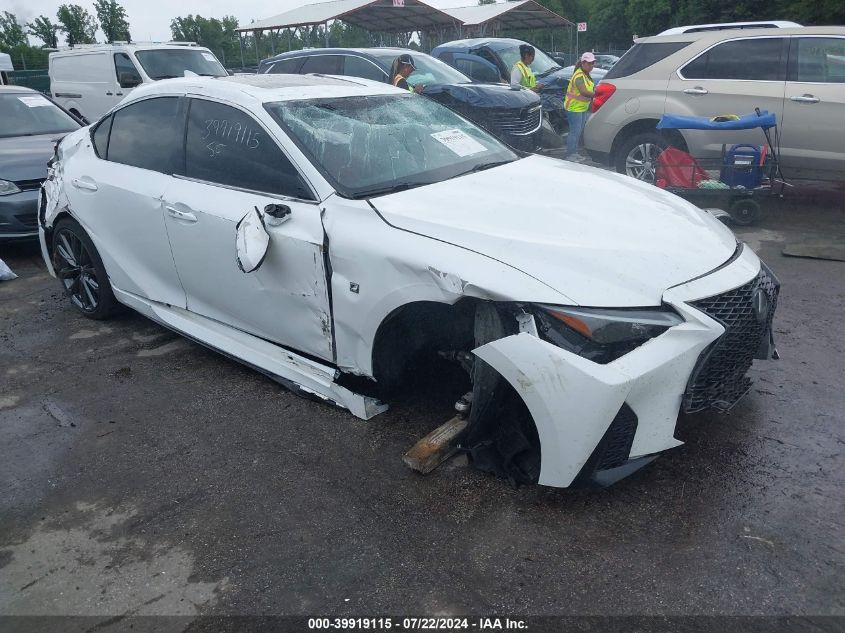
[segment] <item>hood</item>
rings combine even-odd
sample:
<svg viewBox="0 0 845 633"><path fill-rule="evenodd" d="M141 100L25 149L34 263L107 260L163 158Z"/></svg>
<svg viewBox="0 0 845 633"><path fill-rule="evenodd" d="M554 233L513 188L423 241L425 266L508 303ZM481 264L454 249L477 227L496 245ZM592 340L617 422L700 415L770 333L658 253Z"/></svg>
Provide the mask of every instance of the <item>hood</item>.
<svg viewBox="0 0 845 633"><path fill-rule="evenodd" d="M52 156L56 142L68 133L54 133L43 135L0 138L0 178L14 181L44 179L47 175L47 162Z"/></svg>
<svg viewBox="0 0 845 633"><path fill-rule="evenodd" d="M519 109L540 104L540 97L535 93L528 90L516 90L505 85L468 83L466 84L446 84L426 85L423 94L438 101L443 97L478 108L496 108Z"/></svg>
<svg viewBox="0 0 845 633"><path fill-rule="evenodd" d="M575 66L571 65L553 72L548 75L542 77L538 77L537 81L550 88L565 90L575 71ZM598 68L594 68L590 75L596 84L604 78L608 71Z"/></svg>
<svg viewBox="0 0 845 633"><path fill-rule="evenodd" d="M495 168L371 200L375 207L391 225L486 255L533 277L570 298L575 305L598 307L641 307L661 305L664 290L711 271L729 259L737 246L732 232L712 216L680 198L655 187L618 174L541 156L532 156ZM513 299L529 301L533 298L520 295L520 288L513 289ZM472 271L453 271L472 282Z"/></svg>

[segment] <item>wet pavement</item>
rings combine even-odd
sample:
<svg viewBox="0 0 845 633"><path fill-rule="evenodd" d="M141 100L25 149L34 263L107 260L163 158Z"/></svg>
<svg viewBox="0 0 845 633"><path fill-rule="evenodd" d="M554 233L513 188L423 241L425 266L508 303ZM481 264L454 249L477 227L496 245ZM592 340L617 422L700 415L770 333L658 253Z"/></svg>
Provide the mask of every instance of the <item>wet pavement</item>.
<svg viewBox="0 0 845 633"><path fill-rule="evenodd" d="M780 250L792 240L845 234L845 189L828 187L790 192L788 200L772 203L759 226L736 231L764 257L784 285L774 327L781 361L754 364L752 392L729 414L701 413L681 419L677 436L687 443L609 490L591 492L510 486L455 459L425 478L409 471L399 458L416 439L450 417L456 394L432 383L394 403L389 412L364 423L344 411L296 397L265 377L131 313L104 323L78 317L44 269L36 246L0 246L0 255L21 278L0 286L0 614L306 614L774 614L845 615L845 388L845 262L783 257Z"/></svg>

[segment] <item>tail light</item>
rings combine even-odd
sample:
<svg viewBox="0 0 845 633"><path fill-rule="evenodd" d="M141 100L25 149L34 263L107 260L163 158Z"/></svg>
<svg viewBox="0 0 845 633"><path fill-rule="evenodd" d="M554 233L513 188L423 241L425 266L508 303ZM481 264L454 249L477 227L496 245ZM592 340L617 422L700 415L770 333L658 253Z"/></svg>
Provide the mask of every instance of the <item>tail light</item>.
<svg viewBox="0 0 845 633"><path fill-rule="evenodd" d="M615 85L603 82L596 85L592 105L592 112L596 112L614 93L616 89Z"/></svg>

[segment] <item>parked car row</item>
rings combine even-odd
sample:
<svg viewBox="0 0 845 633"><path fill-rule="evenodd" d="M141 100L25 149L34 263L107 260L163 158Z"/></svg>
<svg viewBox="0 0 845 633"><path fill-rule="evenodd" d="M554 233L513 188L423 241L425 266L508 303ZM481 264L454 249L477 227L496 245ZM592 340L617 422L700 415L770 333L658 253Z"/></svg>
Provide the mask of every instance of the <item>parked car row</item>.
<svg viewBox="0 0 845 633"><path fill-rule="evenodd" d="M682 443L674 437L678 412L730 407L748 390L751 359L773 357L772 321L780 287L771 272L713 216L673 195L624 176L537 155L519 155L483 129L436 102L372 79L265 73L251 76L181 78L141 85L94 125L70 133L59 143L40 202L39 235L45 261L76 309L85 316L104 320L124 306L265 373L294 390L338 405L365 419L380 413L399 386L417 381L419 368L448 357L465 370L469 426L459 439L476 467L521 481L553 486L610 485Z"/></svg>

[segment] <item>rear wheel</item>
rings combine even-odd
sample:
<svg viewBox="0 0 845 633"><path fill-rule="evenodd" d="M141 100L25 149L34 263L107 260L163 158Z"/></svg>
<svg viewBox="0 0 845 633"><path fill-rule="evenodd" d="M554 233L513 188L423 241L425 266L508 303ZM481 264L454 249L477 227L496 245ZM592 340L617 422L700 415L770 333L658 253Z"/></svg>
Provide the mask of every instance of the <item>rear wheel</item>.
<svg viewBox="0 0 845 633"><path fill-rule="evenodd" d="M54 229L52 239L52 257L54 269L65 292L77 310L87 317L98 320L107 319L119 310L120 306L114 296L102 261L93 243L77 221L69 218L59 220Z"/></svg>

